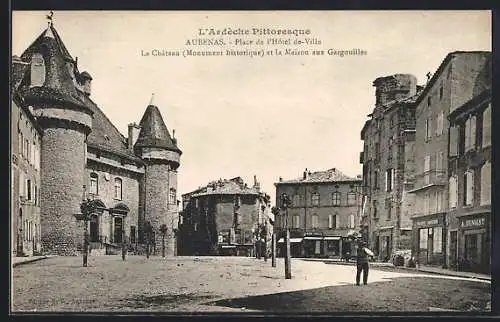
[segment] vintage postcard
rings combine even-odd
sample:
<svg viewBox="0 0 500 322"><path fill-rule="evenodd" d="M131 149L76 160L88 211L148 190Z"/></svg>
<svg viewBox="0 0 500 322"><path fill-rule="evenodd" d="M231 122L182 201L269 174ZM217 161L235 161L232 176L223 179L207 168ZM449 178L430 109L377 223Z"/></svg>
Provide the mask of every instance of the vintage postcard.
<svg viewBox="0 0 500 322"><path fill-rule="evenodd" d="M341 314L403 312L491 312L491 173L492 169L491 112L491 11L53 11L12 11L10 142L11 174L11 312L188 313L308 314L312 313Z"/></svg>

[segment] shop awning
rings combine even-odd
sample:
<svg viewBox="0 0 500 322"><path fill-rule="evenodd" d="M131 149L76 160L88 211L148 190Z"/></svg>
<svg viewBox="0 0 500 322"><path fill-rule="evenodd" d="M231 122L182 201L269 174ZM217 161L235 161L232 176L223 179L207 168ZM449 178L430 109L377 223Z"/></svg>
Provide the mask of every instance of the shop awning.
<svg viewBox="0 0 500 322"><path fill-rule="evenodd" d="M293 243L298 243L302 242L303 238L290 238L290 242ZM278 243L284 243L284 238L282 238L278 240Z"/></svg>
<svg viewBox="0 0 500 322"><path fill-rule="evenodd" d="M339 240L342 238L338 236L326 236L325 235L324 240Z"/></svg>
<svg viewBox="0 0 500 322"><path fill-rule="evenodd" d="M305 235L304 240L323 240L323 237L319 236L306 236Z"/></svg>

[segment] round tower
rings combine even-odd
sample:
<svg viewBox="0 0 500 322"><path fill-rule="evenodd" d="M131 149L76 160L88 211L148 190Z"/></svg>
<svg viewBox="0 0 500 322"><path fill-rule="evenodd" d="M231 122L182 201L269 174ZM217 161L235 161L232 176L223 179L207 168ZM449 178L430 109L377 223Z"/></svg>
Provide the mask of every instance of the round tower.
<svg viewBox="0 0 500 322"><path fill-rule="evenodd" d="M20 85L19 90L26 103L33 107L33 112L43 130L41 149L40 171L41 181L40 197L41 215L41 239L43 252L64 255L77 255L83 240L83 224L77 221L74 215L80 212L84 182L86 157L86 139L92 128L92 111L85 101L84 93L78 90L74 78L76 71L75 61L71 57L53 26L49 26L22 55L21 59L31 64Z"/></svg>
<svg viewBox="0 0 500 322"><path fill-rule="evenodd" d="M180 164L181 151L177 146L176 138L171 137L158 108L153 101L154 94L139 124L141 129L134 147L136 153L145 161L145 172L142 185L144 198L144 218L140 219L142 230L146 221L151 224L154 234L154 241L153 250L156 255L162 254L163 238L165 243L165 254L169 256L176 255L177 226L178 222L177 183L177 170ZM161 230L162 224L167 227L166 233Z"/></svg>

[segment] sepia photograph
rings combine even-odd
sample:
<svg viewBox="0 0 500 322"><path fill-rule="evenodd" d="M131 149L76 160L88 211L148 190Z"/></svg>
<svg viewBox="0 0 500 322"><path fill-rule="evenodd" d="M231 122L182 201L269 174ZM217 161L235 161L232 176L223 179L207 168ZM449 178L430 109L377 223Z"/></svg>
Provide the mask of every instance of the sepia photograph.
<svg viewBox="0 0 500 322"><path fill-rule="evenodd" d="M242 314L246 315L297 314L347 315L432 312L436 314L491 313L492 180L492 14L490 10L266 11L12 11L11 19L10 102L10 268L9 309L11 314L70 313Z"/></svg>

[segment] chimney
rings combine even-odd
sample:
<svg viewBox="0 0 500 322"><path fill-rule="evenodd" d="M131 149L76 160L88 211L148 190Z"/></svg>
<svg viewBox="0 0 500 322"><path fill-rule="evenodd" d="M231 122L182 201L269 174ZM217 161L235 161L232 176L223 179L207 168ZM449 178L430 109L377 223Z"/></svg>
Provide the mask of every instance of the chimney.
<svg viewBox="0 0 500 322"><path fill-rule="evenodd" d="M175 137L175 129L173 129L172 132L172 140L175 146L176 144L177 146L177 139Z"/></svg>
<svg viewBox="0 0 500 322"><path fill-rule="evenodd" d="M257 177L258 176L254 175L254 188L259 189L260 187L260 185L258 181L257 182Z"/></svg>
<svg viewBox="0 0 500 322"><path fill-rule="evenodd" d="M282 183L283 179L280 175L279 180L280 183L281 181Z"/></svg>
<svg viewBox="0 0 500 322"><path fill-rule="evenodd" d="M309 179L308 178L310 174L310 171L308 171L307 167L303 173L303 180Z"/></svg>
<svg viewBox="0 0 500 322"><path fill-rule="evenodd" d="M133 123L128 124L128 148L131 150L133 150L133 148L136 142L139 135L140 129L140 128L135 122Z"/></svg>

